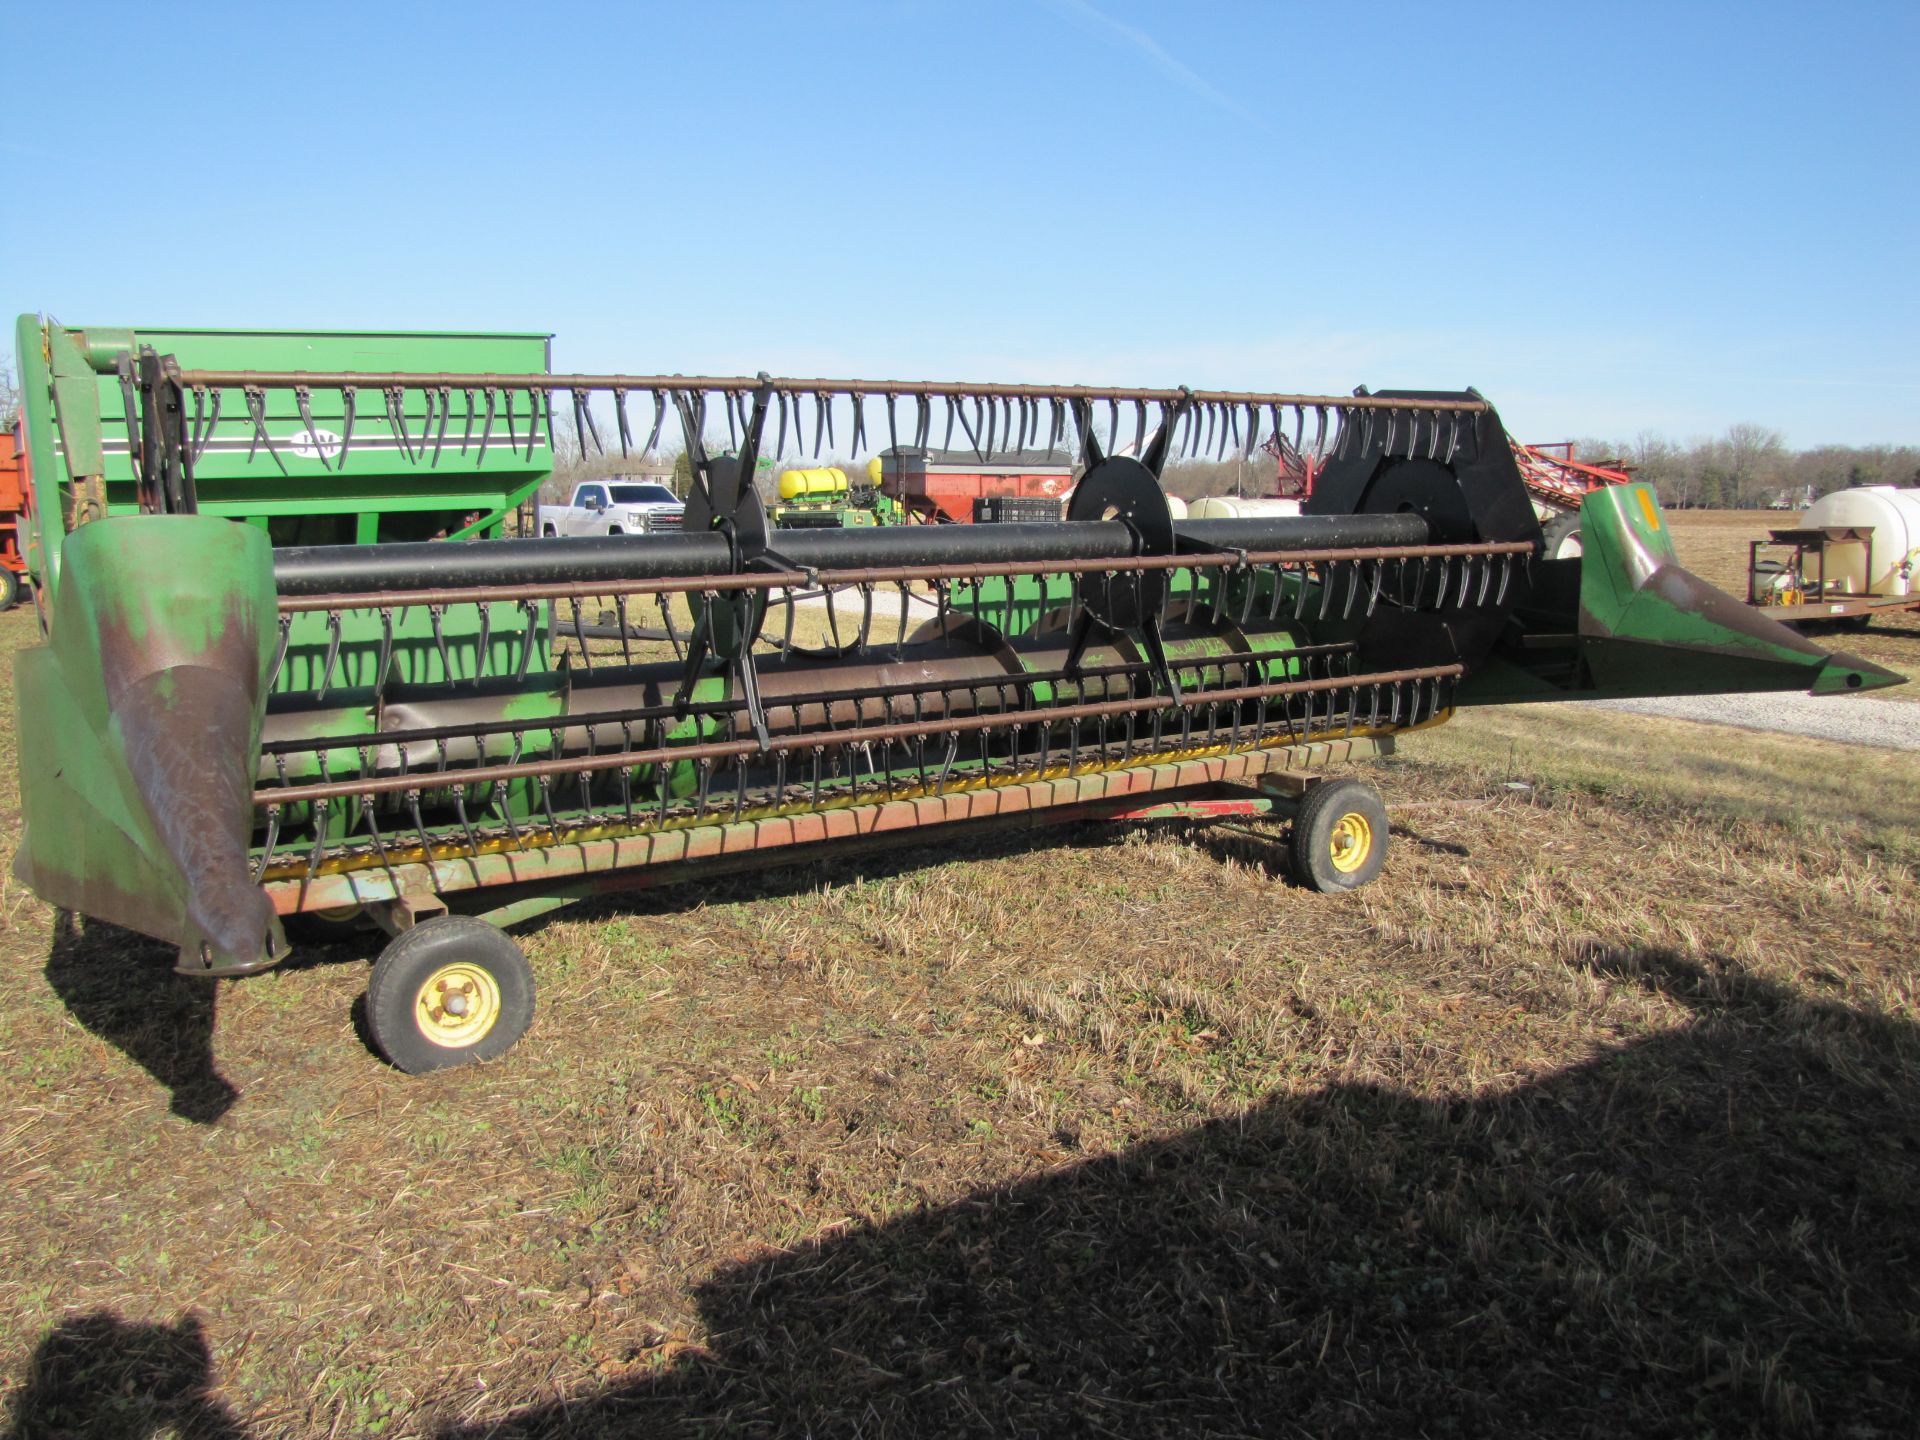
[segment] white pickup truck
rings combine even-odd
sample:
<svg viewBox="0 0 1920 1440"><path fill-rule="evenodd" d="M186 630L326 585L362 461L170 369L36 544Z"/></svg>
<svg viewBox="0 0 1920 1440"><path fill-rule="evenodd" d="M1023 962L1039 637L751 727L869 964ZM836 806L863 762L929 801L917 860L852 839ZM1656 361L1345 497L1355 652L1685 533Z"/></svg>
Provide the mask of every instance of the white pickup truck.
<svg viewBox="0 0 1920 1440"><path fill-rule="evenodd" d="M570 503L564 506L541 505L538 509L538 533L543 537L572 537L612 534L634 534L679 531L685 507L669 488L657 483L614 480L582 482L575 487Z"/></svg>

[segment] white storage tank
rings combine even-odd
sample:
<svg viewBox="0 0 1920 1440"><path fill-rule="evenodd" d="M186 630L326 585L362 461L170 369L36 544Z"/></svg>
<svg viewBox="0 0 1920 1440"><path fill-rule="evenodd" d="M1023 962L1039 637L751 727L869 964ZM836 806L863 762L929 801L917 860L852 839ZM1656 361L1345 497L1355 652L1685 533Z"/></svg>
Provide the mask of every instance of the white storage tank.
<svg viewBox="0 0 1920 1440"><path fill-rule="evenodd" d="M1920 488L1901 489L1890 486L1844 488L1824 496L1807 509L1799 521L1800 528L1847 527L1872 531L1871 575L1866 544L1830 544L1826 552L1826 577L1829 584L1844 593L1883 595L1896 594L1899 568L1909 558L1920 569Z"/></svg>
<svg viewBox="0 0 1920 1440"><path fill-rule="evenodd" d="M1296 498L1264 497L1248 498L1221 496L1204 498L1193 502L1188 511L1193 519L1241 519L1300 515L1303 501Z"/></svg>
<svg viewBox="0 0 1920 1440"><path fill-rule="evenodd" d="M1167 501L1170 513L1173 519L1178 520L1188 518L1188 509L1187 502L1179 496L1167 495Z"/></svg>

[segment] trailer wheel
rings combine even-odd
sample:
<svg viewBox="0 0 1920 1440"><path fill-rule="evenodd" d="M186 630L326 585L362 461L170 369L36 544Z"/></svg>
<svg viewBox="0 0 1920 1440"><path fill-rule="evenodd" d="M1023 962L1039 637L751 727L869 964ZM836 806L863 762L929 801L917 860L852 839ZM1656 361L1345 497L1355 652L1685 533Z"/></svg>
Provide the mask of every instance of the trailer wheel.
<svg viewBox="0 0 1920 1440"><path fill-rule="evenodd" d="M1578 512L1558 516L1544 527L1544 558L1551 560L1558 559L1579 558L1583 552L1581 533L1581 518Z"/></svg>
<svg viewBox="0 0 1920 1440"><path fill-rule="evenodd" d="M497 927L467 916L438 916L400 935L381 952L373 967L365 1004L368 1027L378 1051L400 1070L413 1074L495 1058L507 1051L528 1029L534 1012L535 988L530 966L517 944Z"/></svg>
<svg viewBox="0 0 1920 1440"><path fill-rule="evenodd" d="M10 569L0 565L0 613L9 610L19 601L20 583L18 575Z"/></svg>
<svg viewBox="0 0 1920 1440"><path fill-rule="evenodd" d="M1355 889L1375 879L1384 865L1388 842L1389 822L1384 804L1374 788L1354 779L1325 782L1308 792L1295 815L1290 840L1290 851L1295 877L1312 889L1323 893Z"/></svg>

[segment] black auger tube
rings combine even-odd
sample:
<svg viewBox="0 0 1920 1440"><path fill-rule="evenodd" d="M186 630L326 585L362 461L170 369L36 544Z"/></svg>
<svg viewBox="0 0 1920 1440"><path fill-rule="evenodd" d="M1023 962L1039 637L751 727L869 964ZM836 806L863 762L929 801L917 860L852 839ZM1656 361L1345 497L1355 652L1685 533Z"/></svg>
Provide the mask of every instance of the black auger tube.
<svg viewBox="0 0 1920 1440"><path fill-rule="evenodd" d="M680 578L729 573L729 546L718 533L562 538L283 548L275 552L276 589L287 597L370 591ZM822 570L1112 559L1132 557L1136 543L1128 527L1118 521L888 527L871 529L772 531L768 563ZM1429 539L1423 518L1411 514L1295 516L1176 522L1184 551L1275 551L1420 545Z"/></svg>

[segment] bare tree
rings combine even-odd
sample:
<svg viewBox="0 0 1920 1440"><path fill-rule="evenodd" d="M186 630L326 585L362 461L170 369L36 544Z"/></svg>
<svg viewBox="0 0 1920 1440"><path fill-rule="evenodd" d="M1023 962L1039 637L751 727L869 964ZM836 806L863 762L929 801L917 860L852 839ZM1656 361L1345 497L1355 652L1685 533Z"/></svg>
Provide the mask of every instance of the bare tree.
<svg viewBox="0 0 1920 1440"><path fill-rule="evenodd" d="M2 354L0 358L0 430L9 429L18 417L20 410L20 395L11 354Z"/></svg>

